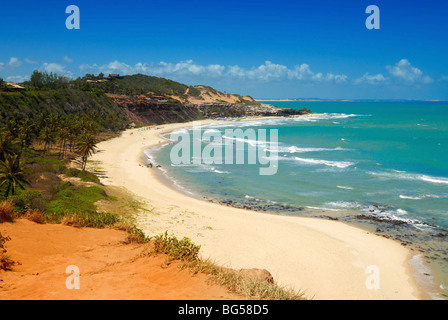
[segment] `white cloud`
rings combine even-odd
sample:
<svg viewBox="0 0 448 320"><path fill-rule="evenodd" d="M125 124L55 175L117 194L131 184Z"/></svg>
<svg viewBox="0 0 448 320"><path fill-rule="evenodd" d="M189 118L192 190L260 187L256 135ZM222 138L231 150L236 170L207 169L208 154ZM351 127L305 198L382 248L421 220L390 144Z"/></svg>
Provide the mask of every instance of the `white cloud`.
<svg viewBox="0 0 448 320"><path fill-rule="evenodd" d="M65 56L64 55L63 60L68 63L72 63L73 61L73 59L69 58L71 57Z"/></svg>
<svg viewBox="0 0 448 320"><path fill-rule="evenodd" d="M9 76L5 79L8 81L18 83L23 82L29 80L29 76L21 76L17 75L15 76Z"/></svg>
<svg viewBox="0 0 448 320"><path fill-rule="evenodd" d="M403 80L408 83L423 83L427 84L433 82L432 78L428 76L423 74L421 70L417 68L412 66L410 62L406 59L402 59L394 66L388 66L386 67L391 75L396 78Z"/></svg>
<svg viewBox="0 0 448 320"><path fill-rule="evenodd" d="M29 59L30 58L25 58L25 62L28 64L36 64L39 62Z"/></svg>
<svg viewBox="0 0 448 320"><path fill-rule="evenodd" d="M367 72L362 77L358 78L353 81L354 84L369 84L374 85L386 82L389 80L381 74L371 75Z"/></svg>
<svg viewBox="0 0 448 320"><path fill-rule="evenodd" d="M444 75L442 75L440 79L440 81L448 81L448 76Z"/></svg>
<svg viewBox="0 0 448 320"><path fill-rule="evenodd" d="M163 77L184 76L211 78L244 79L268 82L274 80L297 80L311 82L328 82L343 83L349 79L346 75L338 75L330 73L325 74L312 72L308 64L297 65L292 70L283 65L277 64L267 61L263 64L259 66L246 69L236 65L229 66L225 66L217 64L201 65L196 63L191 60L187 60L176 63L158 62L160 63L138 63L134 66L123 63L116 60L108 64L99 66L95 64L91 65L80 65L81 72L93 73L97 73L101 72L105 74L113 73L128 74L140 73Z"/></svg>
<svg viewBox="0 0 448 320"><path fill-rule="evenodd" d="M22 65L22 63L19 59L15 57L11 57L8 63L7 62L7 66L12 67L18 67Z"/></svg>
<svg viewBox="0 0 448 320"><path fill-rule="evenodd" d="M60 64L54 63L44 63L41 68L43 72L44 71L50 73L55 73L59 75L68 76L72 77L72 73L71 72L66 70L66 67Z"/></svg>

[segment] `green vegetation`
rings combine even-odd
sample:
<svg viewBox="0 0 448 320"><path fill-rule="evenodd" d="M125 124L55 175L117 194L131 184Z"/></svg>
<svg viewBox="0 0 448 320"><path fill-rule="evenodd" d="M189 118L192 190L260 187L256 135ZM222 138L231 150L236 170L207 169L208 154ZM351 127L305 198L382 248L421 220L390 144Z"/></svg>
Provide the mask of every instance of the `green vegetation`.
<svg viewBox="0 0 448 320"><path fill-rule="evenodd" d="M213 107L203 110L204 117L206 118L227 117L241 117L245 116L245 112L239 110L221 107Z"/></svg>
<svg viewBox="0 0 448 320"><path fill-rule="evenodd" d="M21 188L23 190L25 189L24 184L29 182L25 178L24 173L21 166L19 156L16 154L6 154L4 160L0 162L0 188L6 185L5 197L7 197L11 194L14 195L17 187Z"/></svg>
<svg viewBox="0 0 448 320"><path fill-rule="evenodd" d="M76 148L77 153L81 155L82 163L82 170L85 171L86 166L88 158L92 155L96 148L96 140L94 136L90 133L86 133L82 136L81 136L77 143Z"/></svg>
<svg viewBox="0 0 448 320"><path fill-rule="evenodd" d="M98 80L96 76L90 75L77 79L72 82L77 87L85 89L88 88L94 88L100 92L107 93L130 95L139 95L141 94L151 96L156 96L173 95L180 96L184 95L188 87L185 85L172 80L140 74L136 74L113 79L108 81L100 82L87 83L86 80Z"/></svg>
<svg viewBox="0 0 448 320"><path fill-rule="evenodd" d="M32 74L29 81L23 83L29 87L31 87L40 90L59 89L68 87L70 79L67 77L61 76L53 73L40 72L36 70Z"/></svg>
<svg viewBox="0 0 448 320"><path fill-rule="evenodd" d="M88 172L84 170L83 171L73 168L69 169L65 173L67 177L76 177L81 178L81 181L86 182L91 182L95 183L100 184L100 182L99 178L95 174Z"/></svg>
<svg viewBox="0 0 448 320"><path fill-rule="evenodd" d="M107 199L107 195L103 189L95 186L87 187L81 187L75 186L68 182L63 182L57 187L62 189L55 194L54 200L52 200L46 208L46 212L50 212L55 216L56 221L66 213L71 214L79 213L83 212L92 214L96 213L96 209L95 202L101 199Z"/></svg>
<svg viewBox="0 0 448 320"><path fill-rule="evenodd" d="M161 253L169 255L172 259L176 260L187 261L194 261L198 260L198 255L200 247L193 244L190 239L186 238L179 240L173 236L169 237L167 231L165 234L154 237L153 241L154 245L154 252L158 254Z"/></svg>
<svg viewBox="0 0 448 320"><path fill-rule="evenodd" d="M0 123L5 123L9 120L16 119L27 119L39 122L50 116L60 119L84 118L89 119L89 122L94 121L101 132L109 130L116 132L126 128L129 122L127 119L123 109L117 105L109 98L105 94L98 92L88 92L76 89L65 89L36 91L30 88L30 90L18 92L0 92Z"/></svg>

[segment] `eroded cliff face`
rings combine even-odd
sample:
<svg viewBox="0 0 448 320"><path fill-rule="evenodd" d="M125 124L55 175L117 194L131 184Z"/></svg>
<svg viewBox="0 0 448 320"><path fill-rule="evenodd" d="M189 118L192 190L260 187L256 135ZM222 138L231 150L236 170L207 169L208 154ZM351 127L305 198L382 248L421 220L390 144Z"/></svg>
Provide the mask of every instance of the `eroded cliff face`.
<svg viewBox="0 0 448 320"><path fill-rule="evenodd" d="M201 103L183 103L173 100L159 100L142 96L135 96L115 95L109 94L108 96L118 105L123 108L128 118L136 124L142 125L146 125L193 121L206 118L229 117L256 116L287 116L302 115L312 112L307 109L283 109L272 105L262 104L255 102L251 104L227 103L209 101Z"/></svg>
<svg viewBox="0 0 448 320"><path fill-rule="evenodd" d="M144 97L134 97L118 95L109 95L110 98L117 104L123 108L128 118L136 124L145 125L159 124L179 122L186 122L200 119L201 112L199 110L196 106L186 106L181 103L158 101Z"/></svg>

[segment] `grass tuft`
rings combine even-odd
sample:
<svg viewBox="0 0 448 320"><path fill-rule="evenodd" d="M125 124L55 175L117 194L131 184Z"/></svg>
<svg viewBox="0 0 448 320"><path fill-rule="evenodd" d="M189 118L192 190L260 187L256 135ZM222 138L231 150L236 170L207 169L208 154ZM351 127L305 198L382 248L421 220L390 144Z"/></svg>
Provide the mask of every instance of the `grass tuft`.
<svg viewBox="0 0 448 320"><path fill-rule="evenodd" d="M7 201L0 202L0 223L3 222L13 222L16 214L14 205L13 201L9 200L5 200Z"/></svg>

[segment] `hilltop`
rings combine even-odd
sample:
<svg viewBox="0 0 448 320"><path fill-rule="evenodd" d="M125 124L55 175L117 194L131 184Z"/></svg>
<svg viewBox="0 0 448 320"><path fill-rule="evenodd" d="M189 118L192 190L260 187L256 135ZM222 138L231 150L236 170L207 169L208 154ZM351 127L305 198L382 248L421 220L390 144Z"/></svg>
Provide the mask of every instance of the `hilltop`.
<svg viewBox="0 0 448 320"><path fill-rule="evenodd" d="M96 76L87 74L85 77L77 79L74 83L77 87L84 87L97 90L107 94L115 103L123 107L129 119L138 124L157 124L177 122L183 122L207 118L255 116L283 116L300 115L312 112L307 109L296 110L279 108L275 106L259 103L250 96L246 95L224 93L209 86L203 85L190 86L168 79L145 75L141 74L122 76L116 74L106 77L102 74Z"/></svg>
<svg viewBox="0 0 448 320"><path fill-rule="evenodd" d="M34 71L29 80L19 85L0 81L0 123L15 117L26 117L35 118L39 115L53 114L67 116L78 113L87 114L92 111L96 112L105 123L105 127L114 122L114 129L122 129L131 122L137 125L146 125L170 123L224 117L265 116L289 116L306 114L312 112L307 109L283 109L272 105L262 104L254 100L251 96L225 93L205 85L190 86L168 79L140 74L121 76L117 74L103 75L87 74L74 80L61 76Z"/></svg>

